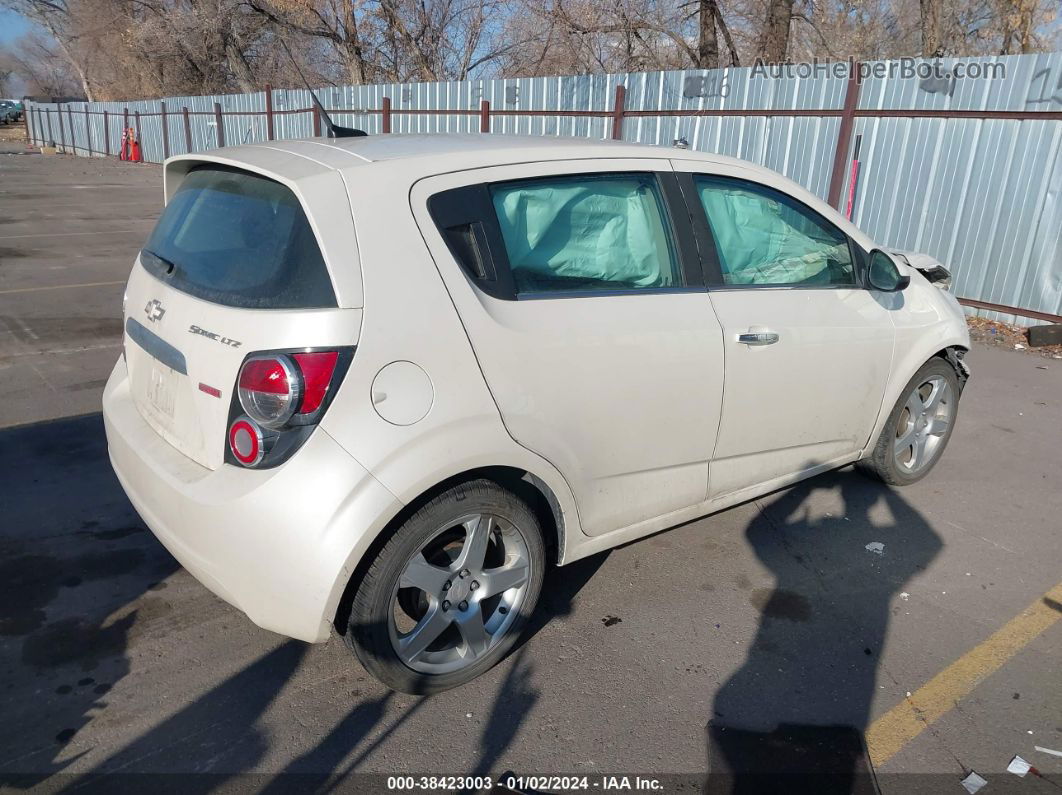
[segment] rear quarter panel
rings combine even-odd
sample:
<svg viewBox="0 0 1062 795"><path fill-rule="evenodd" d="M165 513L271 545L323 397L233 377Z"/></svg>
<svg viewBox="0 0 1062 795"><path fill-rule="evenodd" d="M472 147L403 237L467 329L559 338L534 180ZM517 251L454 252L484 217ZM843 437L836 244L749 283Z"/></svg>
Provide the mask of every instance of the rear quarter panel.
<svg viewBox="0 0 1062 795"><path fill-rule="evenodd" d="M409 190L420 172L405 169L401 162L385 162L352 168L345 173L363 268L365 304L359 342L350 371L321 425L357 460L404 503L409 503L442 481L477 467L508 466L526 470L542 480L556 496L563 516L566 537L580 535L578 516L571 490L551 464L520 446L507 434L455 308L410 211ZM373 382L384 367L395 362L412 362L425 372L431 383L430 408L422 419L410 425L397 425L384 419L376 409Z"/></svg>

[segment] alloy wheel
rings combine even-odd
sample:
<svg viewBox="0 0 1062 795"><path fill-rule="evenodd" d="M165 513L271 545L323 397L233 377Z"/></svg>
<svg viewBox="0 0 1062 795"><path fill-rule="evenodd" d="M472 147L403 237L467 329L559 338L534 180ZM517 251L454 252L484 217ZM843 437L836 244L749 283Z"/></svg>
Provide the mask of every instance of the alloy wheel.
<svg viewBox="0 0 1062 795"><path fill-rule="evenodd" d="M531 578L531 557L523 533L511 522L495 514L479 513L465 516L439 529L408 561L394 589L388 613L390 638L395 651L405 665L418 672L437 674L453 672L473 664L491 650L509 630L517 615Z"/></svg>
<svg viewBox="0 0 1062 795"><path fill-rule="evenodd" d="M956 404L949 381L939 375L931 375L911 392L899 416L895 432L894 453L897 468L902 472L912 475L920 472L932 464L953 421Z"/></svg>

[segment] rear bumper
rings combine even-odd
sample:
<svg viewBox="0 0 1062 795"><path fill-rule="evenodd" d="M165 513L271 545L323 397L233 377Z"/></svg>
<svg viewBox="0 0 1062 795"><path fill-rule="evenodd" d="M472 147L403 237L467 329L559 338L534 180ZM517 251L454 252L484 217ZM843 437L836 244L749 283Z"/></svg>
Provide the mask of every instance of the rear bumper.
<svg viewBox="0 0 1062 795"><path fill-rule="evenodd" d="M103 394L103 413L111 463L128 497L149 528L184 567L214 593L247 614L250 619L263 628L308 642L326 641L339 598L359 558L381 526L400 509L401 503L319 427L290 461L272 470L246 470L226 464L214 471L201 466L170 446L142 419L131 398L125 361L119 358Z"/></svg>

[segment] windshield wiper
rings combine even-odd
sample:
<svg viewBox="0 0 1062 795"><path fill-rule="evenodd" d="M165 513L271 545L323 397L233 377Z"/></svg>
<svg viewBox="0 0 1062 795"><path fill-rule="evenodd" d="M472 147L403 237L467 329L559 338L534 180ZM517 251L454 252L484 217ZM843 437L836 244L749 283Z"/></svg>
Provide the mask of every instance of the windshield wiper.
<svg viewBox="0 0 1062 795"><path fill-rule="evenodd" d="M145 248L140 251L142 255L146 254L153 258L166 267L166 273L171 274L175 271L177 267L175 263L160 255Z"/></svg>

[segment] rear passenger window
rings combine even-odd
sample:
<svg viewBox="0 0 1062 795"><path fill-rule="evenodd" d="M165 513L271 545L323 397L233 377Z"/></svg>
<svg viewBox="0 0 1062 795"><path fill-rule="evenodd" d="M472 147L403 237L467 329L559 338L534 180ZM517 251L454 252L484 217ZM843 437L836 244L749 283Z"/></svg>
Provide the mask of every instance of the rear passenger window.
<svg viewBox="0 0 1062 795"><path fill-rule="evenodd" d="M669 231L664 207L655 178L649 174L613 174L546 178L493 184L489 188L517 294L570 291L623 290L681 287L684 283Z"/></svg>
<svg viewBox="0 0 1062 795"><path fill-rule="evenodd" d="M227 306L255 308L312 308L337 306L329 273L308 220L296 196L285 185L255 174L221 166L209 166L191 170L170 200L143 250L141 260L146 269L185 293Z"/></svg>
<svg viewBox="0 0 1062 795"><path fill-rule="evenodd" d="M790 197L762 185L726 178L697 176L694 181L714 238L724 283L730 285L855 286L855 274L847 236L819 215Z"/></svg>

